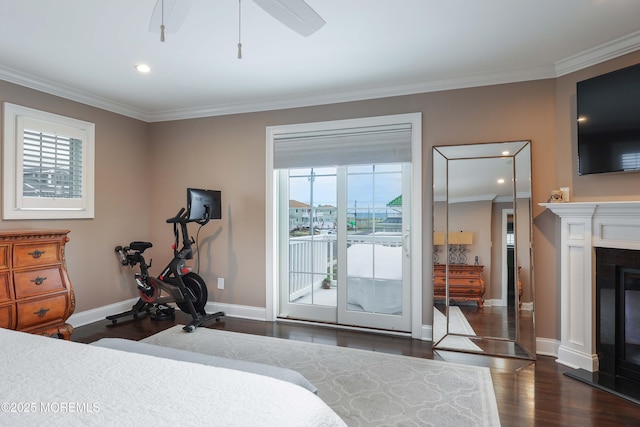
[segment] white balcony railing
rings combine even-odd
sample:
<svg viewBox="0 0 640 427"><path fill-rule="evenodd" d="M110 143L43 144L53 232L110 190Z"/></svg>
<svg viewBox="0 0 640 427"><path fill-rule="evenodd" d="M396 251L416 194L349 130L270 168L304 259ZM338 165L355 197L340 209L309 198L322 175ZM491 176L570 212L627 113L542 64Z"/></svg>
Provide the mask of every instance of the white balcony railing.
<svg viewBox="0 0 640 427"><path fill-rule="evenodd" d="M335 261L334 253L335 241L335 235L316 235L310 236L297 237L289 239L289 279L290 301L297 299L310 293L312 289L316 289L320 287L323 279L331 273L333 264Z"/></svg>
<svg viewBox="0 0 640 427"><path fill-rule="evenodd" d="M289 238L289 302L307 295L322 285L323 279L330 275L333 280L334 267L337 262L336 239L336 234L325 234L321 235L295 237ZM377 233L360 235L354 234L348 234L347 245L366 243L392 247L402 246L402 239L400 233Z"/></svg>

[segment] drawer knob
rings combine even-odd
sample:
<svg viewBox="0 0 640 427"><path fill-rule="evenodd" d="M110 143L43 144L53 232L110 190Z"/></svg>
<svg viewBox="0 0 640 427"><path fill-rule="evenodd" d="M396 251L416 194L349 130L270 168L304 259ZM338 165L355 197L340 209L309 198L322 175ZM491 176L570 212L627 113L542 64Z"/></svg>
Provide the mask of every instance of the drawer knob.
<svg viewBox="0 0 640 427"><path fill-rule="evenodd" d="M36 284L35 285L39 286L43 284L43 282L48 278L46 277L41 277L39 276L35 278L29 281Z"/></svg>
<svg viewBox="0 0 640 427"><path fill-rule="evenodd" d="M38 315L40 317L44 317L46 314L50 309L48 308L41 308L41 309L33 313L34 314Z"/></svg>
<svg viewBox="0 0 640 427"><path fill-rule="evenodd" d="M36 250L27 254L30 255L34 258L40 258L45 252L46 251L41 251L36 249Z"/></svg>

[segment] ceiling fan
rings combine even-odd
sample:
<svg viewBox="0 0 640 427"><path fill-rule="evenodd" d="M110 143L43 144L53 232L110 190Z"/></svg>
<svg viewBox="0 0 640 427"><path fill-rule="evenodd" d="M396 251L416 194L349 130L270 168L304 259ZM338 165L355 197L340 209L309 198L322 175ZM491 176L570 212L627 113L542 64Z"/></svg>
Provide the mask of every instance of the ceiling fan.
<svg viewBox="0 0 640 427"><path fill-rule="evenodd" d="M322 17L318 14L303 0L254 0L252 1L273 17L289 28L303 36L307 37L321 28L325 23ZM161 41L164 41L164 33L172 33L178 31L187 15L194 0L157 0L150 22L149 31L161 33Z"/></svg>

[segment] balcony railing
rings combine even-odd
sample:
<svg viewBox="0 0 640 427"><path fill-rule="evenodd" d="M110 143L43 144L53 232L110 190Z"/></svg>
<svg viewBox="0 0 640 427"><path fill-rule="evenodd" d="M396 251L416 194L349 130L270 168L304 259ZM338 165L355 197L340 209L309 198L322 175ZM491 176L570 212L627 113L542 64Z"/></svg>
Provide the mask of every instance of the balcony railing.
<svg viewBox="0 0 640 427"><path fill-rule="evenodd" d="M320 287L324 278L331 274L333 266L335 262L334 250L336 241L335 235L315 235L290 238L289 243L289 279L290 301L297 299L310 293L312 289L316 289Z"/></svg>
<svg viewBox="0 0 640 427"><path fill-rule="evenodd" d="M335 281L334 268L337 263L337 256L336 245L337 237L334 233L310 236L292 237L289 240L289 302L309 294L312 290L319 289L322 285L322 281L328 276ZM373 234L349 234L347 238L347 247L356 244L373 244L394 247L402 246L402 238L400 233L377 233Z"/></svg>

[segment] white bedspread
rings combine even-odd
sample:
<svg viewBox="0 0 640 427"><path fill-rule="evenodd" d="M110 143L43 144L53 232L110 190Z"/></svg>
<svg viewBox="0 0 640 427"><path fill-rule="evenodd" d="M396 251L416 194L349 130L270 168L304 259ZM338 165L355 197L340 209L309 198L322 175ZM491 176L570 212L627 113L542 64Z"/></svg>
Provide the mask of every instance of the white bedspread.
<svg viewBox="0 0 640 427"><path fill-rule="evenodd" d="M361 244L353 244L347 250L347 303L362 307L363 311L385 314L401 314L403 309L402 268L402 253L403 249L401 246L391 247L381 245Z"/></svg>
<svg viewBox="0 0 640 427"><path fill-rule="evenodd" d="M112 426L173 425L178 426L199 425L222 426L345 426L342 420L316 395L294 384L255 374L120 351L0 329L0 426Z"/></svg>

